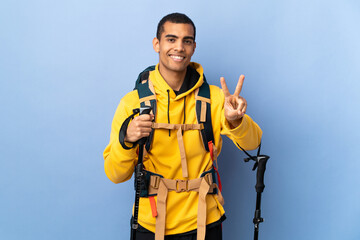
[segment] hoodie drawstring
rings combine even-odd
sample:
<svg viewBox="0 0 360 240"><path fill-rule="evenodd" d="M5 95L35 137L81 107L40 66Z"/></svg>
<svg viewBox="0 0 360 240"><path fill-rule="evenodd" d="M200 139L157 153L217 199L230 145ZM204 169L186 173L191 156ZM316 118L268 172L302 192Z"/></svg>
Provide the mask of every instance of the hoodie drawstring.
<svg viewBox="0 0 360 240"><path fill-rule="evenodd" d="M185 106L186 106L185 102L186 100L186 96L184 96L184 108L183 106L184 115L183 124L185 124L186 115Z"/></svg>
<svg viewBox="0 0 360 240"><path fill-rule="evenodd" d="M171 90L167 89L168 97L168 109L167 110L168 122L170 125L170 117L169 113L170 105L170 91ZM171 131L169 128L169 138L171 134Z"/></svg>

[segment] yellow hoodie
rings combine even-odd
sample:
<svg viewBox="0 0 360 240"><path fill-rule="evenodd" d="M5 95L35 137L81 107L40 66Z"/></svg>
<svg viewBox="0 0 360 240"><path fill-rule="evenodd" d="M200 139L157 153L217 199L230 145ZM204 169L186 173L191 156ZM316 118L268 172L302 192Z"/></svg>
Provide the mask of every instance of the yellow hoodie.
<svg viewBox="0 0 360 240"><path fill-rule="evenodd" d="M203 172L211 169L212 163L210 153L205 151L199 130L184 131L183 138L185 148L189 178L183 178L181 162L176 130L172 130L169 136L169 130L161 129L155 129L151 150L144 158L144 167L149 171L159 174L168 179L178 179L182 180L199 178ZM105 162L105 173L112 182L119 183L131 179L137 160L137 149L124 150L118 140L120 127L126 118L132 114L132 110L140 106L137 91L132 91L122 98L113 118L110 141L103 154ZM195 107L195 90L203 84L203 70L200 64L189 63L201 75L193 88L177 96L161 76L157 65L154 71L150 71L149 78L153 83L157 100L156 123L168 123L168 103L169 109L170 124L182 124L186 113L185 125L197 123ZM255 149L260 143L262 132L258 125L246 114L243 118L242 122L235 130L230 128L224 116L224 96L222 90L216 86L210 85L211 112L214 141L219 155L221 151L222 143L221 135L227 136L246 150ZM197 228L198 192L178 192L170 191L167 198L167 210L165 235L184 233ZM152 215L150 203L147 198L141 198L139 208L139 224L154 233L156 220ZM224 213L224 209L216 199L216 195L208 194L206 198L207 204L207 225L220 219Z"/></svg>

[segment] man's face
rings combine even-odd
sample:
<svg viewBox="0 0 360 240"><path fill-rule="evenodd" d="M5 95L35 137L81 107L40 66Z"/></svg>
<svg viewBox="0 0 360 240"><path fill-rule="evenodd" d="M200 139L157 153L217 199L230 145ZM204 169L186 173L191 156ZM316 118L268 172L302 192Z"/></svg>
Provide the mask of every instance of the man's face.
<svg viewBox="0 0 360 240"><path fill-rule="evenodd" d="M185 71L190 62L192 56L195 50L196 44L194 38L194 30L191 24L182 24L176 23L166 22L163 26L164 30L161 35L160 39L154 38L153 43L154 50L159 53L159 67L161 71L165 71L180 72Z"/></svg>

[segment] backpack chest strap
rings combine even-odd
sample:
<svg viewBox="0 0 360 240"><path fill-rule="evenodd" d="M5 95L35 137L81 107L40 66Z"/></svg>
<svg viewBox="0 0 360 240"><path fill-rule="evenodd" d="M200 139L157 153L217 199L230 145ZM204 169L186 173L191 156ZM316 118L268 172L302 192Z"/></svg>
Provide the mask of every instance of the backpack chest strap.
<svg viewBox="0 0 360 240"><path fill-rule="evenodd" d="M175 129L180 130L178 129L186 131L187 130L201 130L204 128L203 125L204 124L179 124L161 123L152 123L152 128L156 129L160 129L177 130Z"/></svg>
<svg viewBox="0 0 360 240"><path fill-rule="evenodd" d="M180 153L182 170L182 174L184 178L188 178L188 172L186 154L184 144L182 131L193 130L202 130L203 128L203 124L179 124L159 123L153 123L152 126L153 129L160 129L177 130L177 139Z"/></svg>

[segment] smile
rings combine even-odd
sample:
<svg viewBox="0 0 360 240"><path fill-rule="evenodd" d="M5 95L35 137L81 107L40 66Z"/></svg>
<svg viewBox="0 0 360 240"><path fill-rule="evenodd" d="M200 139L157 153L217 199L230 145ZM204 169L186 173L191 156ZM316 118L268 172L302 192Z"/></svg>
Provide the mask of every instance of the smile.
<svg viewBox="0 0 360 240"><path fill-rule="evenodd" d="M170 55L171 58L176 61L183 61L181 60L185 59L185 57L176 55Z"/></svg>

